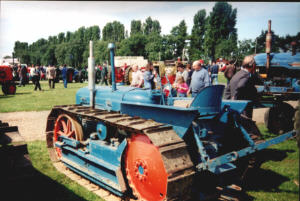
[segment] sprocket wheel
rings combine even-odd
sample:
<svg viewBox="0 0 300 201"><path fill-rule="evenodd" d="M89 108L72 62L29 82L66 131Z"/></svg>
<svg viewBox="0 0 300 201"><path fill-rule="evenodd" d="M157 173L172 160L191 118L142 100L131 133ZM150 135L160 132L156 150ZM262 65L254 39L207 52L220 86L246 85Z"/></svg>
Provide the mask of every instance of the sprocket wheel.
<svg viewBox="0 0 300 201"><path fill-rule="evenodd" d="M158 148L154 145L146 135L140 134L135 134L128 140L128 144L125 157L125 165L128 182L133 191L133 194L139 198L139 200L156 201L164 200L166 198L168 178L168 175L164 166L163 160Z"/></svg>
<svg viewBox="0 0 300 201"><path fill-rule="evenodd" d="M83 133L81 125L73 118L66 114L60 114L56 120L54 129L53 142L55 145L55 142L59 141L59 136L66 136L69 138L74 139L78 141L82 141L83 139ZM59 159L60 158L62 157L61 149L57 147L56 148L56 153Z"/></svg>

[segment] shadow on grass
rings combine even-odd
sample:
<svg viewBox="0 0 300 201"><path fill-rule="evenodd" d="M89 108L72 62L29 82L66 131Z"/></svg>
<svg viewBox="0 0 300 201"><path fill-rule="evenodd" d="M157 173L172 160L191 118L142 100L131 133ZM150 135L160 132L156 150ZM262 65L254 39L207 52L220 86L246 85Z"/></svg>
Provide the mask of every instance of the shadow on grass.
<svg viewBox="0 0 300 201"><path fill-rule="evenodd" d="M62 200L67 201L85 201L85 199L77 195L62 185L53 180L47 176L41 173L32 167L30 176L24 177L22 178L6 180L0 179L1 191L1 200L10 201L30 200L31 201L58 201Z"/></svg>
<svg viewBox="0 0 300 201"><path fill-rule="evenodd" d="M12 98L14 96L12 95L0 95L0 98Z"/></svg>
<svg viewBox="0 0 300 201"><path fill-rule="evenodd" d="M297 193L297 192L290 191L286 190L281 190L280 191L279 186L283 183L290 180L288 177L284 176L273 171L260 168L260 166L264 163L268 161L280 161L284 160L287 156L287 152L288 153L296 152L293 150L283 150L269 149L265 149L260 152L256 157L257 167L249 170L244 179L244 187L246 191L255 191L276 192Z"/></svg>

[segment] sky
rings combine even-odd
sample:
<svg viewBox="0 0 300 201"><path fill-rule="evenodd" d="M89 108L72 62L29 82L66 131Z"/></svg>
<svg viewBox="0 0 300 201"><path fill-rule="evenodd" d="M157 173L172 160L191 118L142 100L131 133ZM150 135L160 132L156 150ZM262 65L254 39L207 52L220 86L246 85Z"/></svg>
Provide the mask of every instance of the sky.
<svg viewBox="0 0 300 201"><path fill-rule="evenodd" d="M15 41L27 42L30 44L41 38L47 39L50 36L58 35L61 32L74 31L83 26L87 27L97 25L102 29L109 22L118 21L124 24L126 30L130 33L130 24L132 20L140 20L144 23L146 18L150 16L154 20L159 20L161 27L161 34L169 34L172 28L180 23L181 20L185 20L190 35L193 24L193 17L200 9L205 9L208 16L216 2L174 1L176 2L166 1L117 1L119 2L111 1L8 1L2 0L0 3L0 11L1 15L0 24L0 57L12 54ZM254 39L261 34L261 30L267 30L268 24L268 20L272 20L272 29L278 36L295 35L300 31L300 2L229 2L233 8L237 8L237 22L236 26L239 40L250 39Z"/></svg>

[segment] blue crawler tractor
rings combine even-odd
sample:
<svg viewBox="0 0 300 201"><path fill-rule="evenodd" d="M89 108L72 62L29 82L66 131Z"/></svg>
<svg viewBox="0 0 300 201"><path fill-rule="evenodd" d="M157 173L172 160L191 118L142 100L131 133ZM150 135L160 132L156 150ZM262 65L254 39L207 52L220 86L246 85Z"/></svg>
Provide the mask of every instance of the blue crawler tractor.
<svg viewBox="0 0 300 201"><path fill-rule="evenodd" d="M47 142L51 160L60 161L71 170L103 188L122 198L130 197L140 200L154 201L165 200L201 200L214 199L221 195L216 188L231 187L240 191L240 187L230 180L241 177L250 166L254 155L260 150L294 137L295 131L291 131L267 141L262 140L259 132L254 122L241 114L248 105L248 101L222 101L224 86L218 85L206 87L194 98L176 98L166 97L162 91L121 86L116 89L116 83L112 79L112 86L95 86L91 78L88 87L79 89L76 95L76 105L69 105L55 106L49 114L46 128ZM93 78L93 68L94 64L92 46L92 42L90 46L89 69L89 77ZM114 45L109 43L112 70L114 74Z"/></svg>
<svg viewBox="0 0 300 201"><path fill-rule="evenodd" d="M266 53L256 54L254 58L256 63L256 73L258 74L259 80L257 84L257 90L261 97L261 105L257 107L269 107L265 114L265 123L270 132L277 133L284 132L293 129L295 109L285 101L293 101L300 100L300 53L296 51L296 42L291 42L292 51L283 53L271 53L271 21L269 21L269 27L266 39Z"/></svg>

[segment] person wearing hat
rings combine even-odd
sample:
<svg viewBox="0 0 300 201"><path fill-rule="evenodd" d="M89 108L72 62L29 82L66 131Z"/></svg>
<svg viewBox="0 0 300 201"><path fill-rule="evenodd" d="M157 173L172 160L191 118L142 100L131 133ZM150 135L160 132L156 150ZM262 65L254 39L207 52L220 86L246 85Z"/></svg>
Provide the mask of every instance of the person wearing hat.
<svg viewBox="0 0 300 201"><path fill-rule="evenodd" d="M254 56L250 55L252 56L246 56L243 61L242 65L242 69L233 76L228 85L226 91L225 95L225 99L238 100L249 100L254 101L251 103L258 101L258 94L255 85L255 79L253 75L252 76L253 68L255 68L255 63ZM252 108L247 108L249 109L246 109L245 113L247 117L252 118Z"/></svg>
<svg viewBox="0 0 300 201"><path fill-rule="evenodd" d="M208 71L204 68L203 67L204 62L202 62L198 60L193 62L193 67L194 71L191 78L191 82L189 88L188 94L192 93L192 97L194 97L204 88L210 85L210 81Z"/></svg>

